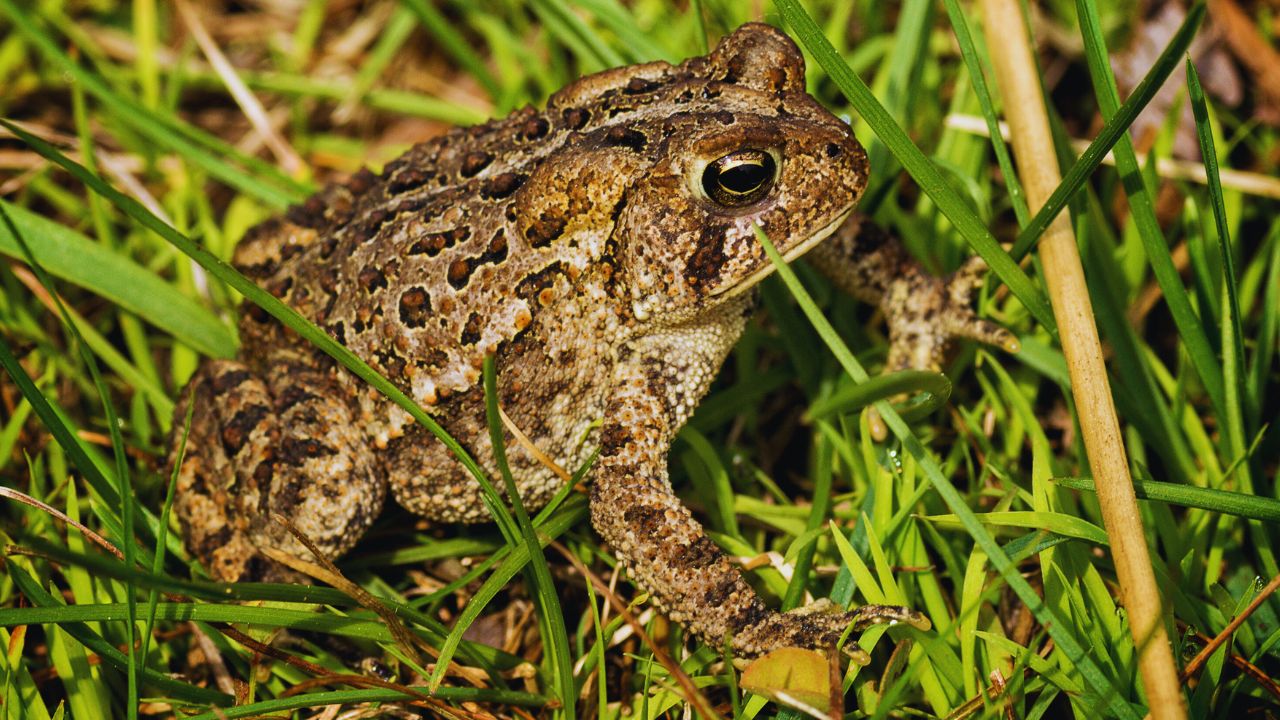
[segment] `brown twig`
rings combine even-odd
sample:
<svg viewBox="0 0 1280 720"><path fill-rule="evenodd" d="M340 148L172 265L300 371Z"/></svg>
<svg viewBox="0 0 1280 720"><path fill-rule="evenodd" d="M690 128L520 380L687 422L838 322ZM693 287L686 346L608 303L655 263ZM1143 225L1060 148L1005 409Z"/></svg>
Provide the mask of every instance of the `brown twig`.
<svg viewBox="0 0 1280 720"><path fill-rule="evenodd" d="M41 510L75 528L90 541L99 546L120 560L124 560L124 554L110 542L78 521L73 520L64 513L53 507L26 494L8 487L0 486L0 497L6 497Z"/></svg>
<svg viewBox="0 0 1280 720"><path fill-rule="evenodd" d="M1262 688L1280 701L1280 684L1260 668L1252 663L1237 652L1229 652L1226 657L1246 675L1255 681ZM1194 631L1193 635L1200 641L1206 643L1211 641L1210 637L1198 631ZM1180 627L1184 626L1180 622Z"/></svg>
<svg viewBox="0 0 1280 720"><path fill-rule="evenodd" d="M559 477L563 482L568 483L572 481L572 475L534 444L531 440L505 412L500 404L498 410L500 418L507 431L511 432L517 442L541 464L549 469Z"/></svg>
<svg viewBox="0 0 1280 720"><path fill-rule="evenodd" d="M1280 587L1280 575L1278 575L1265 586L1245 609L1236 617L1216 636L1209 641L1205 646L1184 668L1179 677L1180 681L1185 682L1199 672L1202 666L1217 649L1230 640L1232 635L1264 601Z"/></svg>
<svg viewBox="0 0 1280 720"><path fill-rule="evenodd" d="M1158 720L1181 720L1186 717L1186 706L1164 622L1162 606L1143 529L1084 274L1069 216L1060 213L1044 234L1039 245L1044 274L1068 367L1082 434L1112 552L1123 603L1129 615L1131 632L1138 651L1138 664L1152 716ZM988 42L1011 133L1018 169L1033 212L1043 206L1061 180L1035 60L1018 0L981 0Z"/></svg>
<svg viewBox="0 0 1280 720"><path fill-rule="evenodd" d="M329 558L304 534L300 531L285 517L278 513L272 513L272 519L286 528L289 533L313 554L317 564L312 564L273 548L264 548L262 552L272 559L298 571L328 583L354 599L362 606L378 615L384 622L396 642L414 664L421 665L422 661L418 648L433 650L406 627L394 611L358 585L346 578Z"/></svg>

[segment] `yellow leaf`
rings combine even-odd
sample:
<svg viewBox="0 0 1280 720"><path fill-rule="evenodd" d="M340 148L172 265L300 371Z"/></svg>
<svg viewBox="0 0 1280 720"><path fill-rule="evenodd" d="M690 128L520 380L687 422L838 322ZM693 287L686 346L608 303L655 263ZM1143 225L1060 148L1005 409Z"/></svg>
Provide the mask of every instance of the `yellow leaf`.
<svg viewBox="0 0 1280 720"><path fill-rule="evenodd" d="M829 718L831 711L831 673L829 660L818 652L797 648L780 648L754 661L743 672L740 683L742 688L799 710L815 718Z"/></svg>

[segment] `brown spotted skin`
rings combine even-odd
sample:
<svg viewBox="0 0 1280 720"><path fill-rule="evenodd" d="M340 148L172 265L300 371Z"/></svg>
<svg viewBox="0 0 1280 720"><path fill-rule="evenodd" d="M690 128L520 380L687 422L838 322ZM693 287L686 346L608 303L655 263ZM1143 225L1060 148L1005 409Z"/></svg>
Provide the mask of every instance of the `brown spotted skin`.
<svg viewBox="0 0 1280 720"><path fill-rule="evenodd" d="M366 171L251 231L235 252L235 266L330 333L417 401L494 476L480 380L483 357L492 352L498 361L500 403L517 426L562 467L576 468L599 446L592 490L592 523L659 606L714 646L733 634L736 653L749 657L783 645L828 647L846 626L871 614L802 611L783 614L768 610L673 494L665 467L667 451L742 331L757 283L770 267L752 229L757 222L789 259L841 228L866 184L866 154L845 125L804 93L804 65L797 47L778 30L753 23L728 36L713 53L674 66L660 62L611 70L584 78L556 93L542 112L529 109L416 146L376 176ZM268 546L306 557L305 551L268 518L271 511L284 514L331 556L348 550L373 521L388 489L397 502L428 519L477 523L490 519L477 486L445 448L407 415L250 305L241 321L242 348L236 361L208 361L192 381L194 416L176 504L189 548L222 580L288 576L257 550ZM777 165L766 194L740 206L711 199L702 182L708 166L739 151L765 151ZM861 272L856 233L842 231L829 268L843 285L884 304L893 280ZM523 500L538 508L560 487L556 477L508 436L507 450ZM915 272L912 287L943 287L895 255L869 254L898 274ZM944 324L908 333L933 348L941 333L978 334Z"/></svg>

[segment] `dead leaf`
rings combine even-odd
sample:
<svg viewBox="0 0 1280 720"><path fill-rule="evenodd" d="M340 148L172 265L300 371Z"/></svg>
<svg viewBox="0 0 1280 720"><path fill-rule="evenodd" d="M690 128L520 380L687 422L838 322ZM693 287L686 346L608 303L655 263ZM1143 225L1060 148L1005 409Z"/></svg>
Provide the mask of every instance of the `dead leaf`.
<svg viewBox="0 0 1280 720"><path fill-rule="evenodd" d="M796 648L780 648L754 661L744 670L740 682L742 688L798 710L810 716L824 720L832 716L831 683L829 661L825 656L815 651Z"/></svg>
<svg viewBox="0 0 1280 720"><path fill-rule="evenodd" d="M1112 56L1112 68L1123 97L1132 92L1145 76L1185 19L1186 11L1180 2L1166 2L1152 15L1138 25L1130 46ZM1185 73L1175 70L1131 126L1131 133L1139 152L1148 149L1173 106L1181 100L1181 109L1174 141L1173 153L1177 158L1199 160L1199 147L1190 106L1185 100ZM1244 92L1240 75L1222 45L1221 33L1211 27L1196 36L1188 50L1208 94L1225 107L1234 107L1242 101Z"/></svg>
<svg viewBox="0 0 1280 720"><path fill-rule="evenodd" d="M1280 123L1280 53L1258 30L1255 17L1245 11L1233 0L1213 0L1209 5L1210 18L1220 27L1222 39L1241 64L1248 68L1252 75L1252 85L1257 89L1259 113L1262 119L1273 124Z"/></svg>

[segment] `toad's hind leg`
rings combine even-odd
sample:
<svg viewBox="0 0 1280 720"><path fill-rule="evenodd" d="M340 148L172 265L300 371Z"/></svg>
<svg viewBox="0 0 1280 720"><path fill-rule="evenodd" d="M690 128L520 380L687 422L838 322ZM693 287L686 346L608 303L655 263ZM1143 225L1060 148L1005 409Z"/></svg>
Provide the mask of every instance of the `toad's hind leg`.
<svg viewBox="0 0 1280 720"><path fill-rule="evenodd" d="M216 361L205 364L193 379L176 411L170 463L174 462L189 401L194 404L186 455L179 469L175 509L184 527L188 549L205 563L214 578L226 581L288 578L291 574L261 551L270 547L310 561L313 557L272 515L282 515L331 559L347 551L371 524L382 504L386 487L363 436L350 430L357 425L345 393L331 374L308 365L274 363L265 378L254 374L247 365L234 361Z"/></svg>

